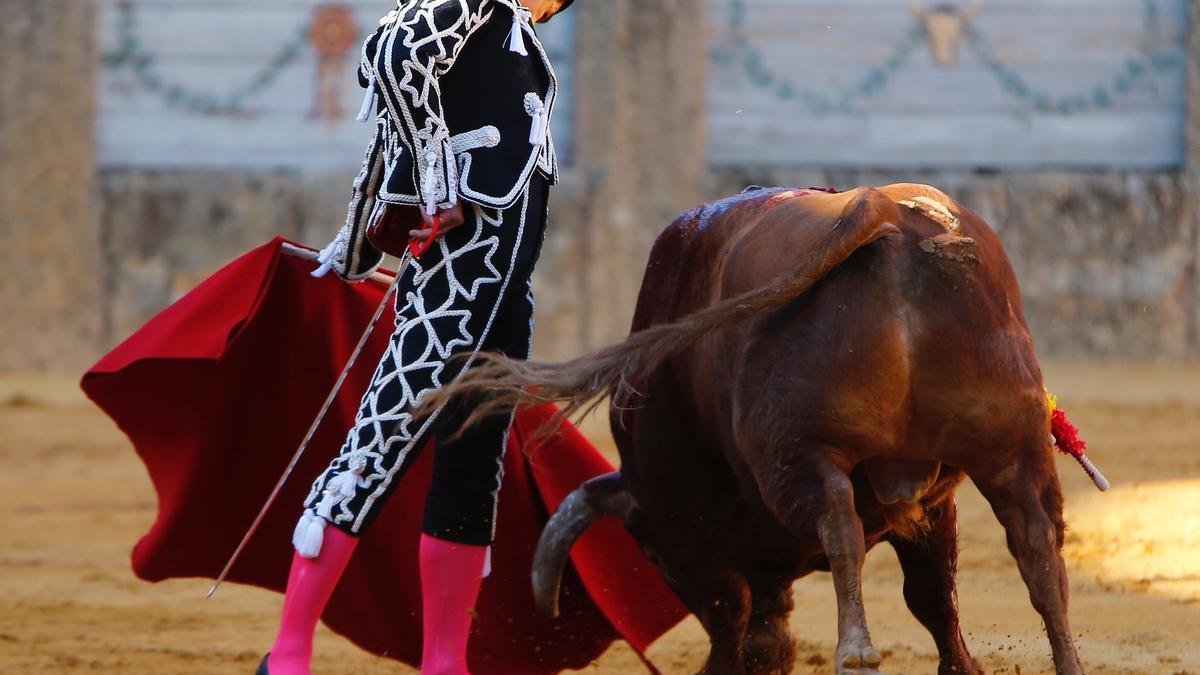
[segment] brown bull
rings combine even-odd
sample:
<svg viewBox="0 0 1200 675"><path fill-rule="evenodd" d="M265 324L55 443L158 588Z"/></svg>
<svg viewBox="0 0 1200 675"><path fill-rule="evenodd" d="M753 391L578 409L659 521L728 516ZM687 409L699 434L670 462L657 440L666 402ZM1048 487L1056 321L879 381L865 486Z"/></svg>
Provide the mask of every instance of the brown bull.
<svg viewBox="0 0 1200 675"><path fill-rule="evenodd" d="M501 390L491 405L511 404L533 385L539 398L564 401L571 413L606 394L612 396L611 422L622 460L621 472L590 481L563 503L544 532L534 570L535 592L545 611L555 612L557 589L568 549L587 526L605 514L620 518L686 605L699 617L712 642L704 673L787 673L795 658L787 625L793 580L816 570L831 570L838 603L838 672L874 672L882 660L869 635L860 581L865 550L884 540L896 550L904 573L904 596L911 611L932 634L940 655L939 673L982 673L961 637L956 606L956 485L968 476L987 498L1001 523L1032 600L1045 623L1058 673L1082 673L1067 619L1068 581L1060 551L1063 539L1062 501L1041 374L1026 324L1014 275L995 233L980 217L929 186L901 184L834 195L775 189L755 189L684 215L660 236L651 253L630 336L625 342L563 364L513 363L493 356L470 377L439 394L447 398L484 387Z"/></svg>

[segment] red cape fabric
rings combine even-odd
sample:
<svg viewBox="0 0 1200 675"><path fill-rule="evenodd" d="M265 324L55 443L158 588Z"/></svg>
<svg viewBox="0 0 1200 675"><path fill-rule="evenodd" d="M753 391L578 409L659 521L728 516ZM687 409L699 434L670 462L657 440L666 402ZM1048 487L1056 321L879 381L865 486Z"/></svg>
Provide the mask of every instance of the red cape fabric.
<svg viewBox="0 0 1200 675"><path fill-rule="evenodd" d="M98 362L83 378L82 389L128 434L158 493L158 520L132 550L132 569L144 580L216 576L261 507L331 387L386 289L375 283L348 284L332 277L311 278L312 263L283 253L278 238L227 265L168 308ZM519 411L506 458L491 576L484 581L469 648L469 663L476 674L552 673L589 664L617 638L626 638L640 653L686 613L621 525L610 520L591 529L576 546L563 584L562 615L554 622L535 612L529 580L532 557L542 527L561 499L585 480L613 468L570 424L536 448L529 445L539 425L554 413L550 406ZM424 498L430 479L433 452L424 452L412 467L355 554L323 617L330 627L363 648L416 666L421 652L421 604L417 550ZM291 533L310 485L339 448L393 326L386 312L304 457L231 574L232 581L283 591L292 555Z"/></svg>

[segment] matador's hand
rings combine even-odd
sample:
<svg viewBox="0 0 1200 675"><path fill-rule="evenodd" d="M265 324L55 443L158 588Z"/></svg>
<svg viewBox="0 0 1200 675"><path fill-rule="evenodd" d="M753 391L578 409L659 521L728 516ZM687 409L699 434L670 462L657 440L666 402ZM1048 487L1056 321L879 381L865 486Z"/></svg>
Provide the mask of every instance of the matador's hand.
<svg viewBox="0 0 1200 675"><path fill-rule="evenodd" d="M439 236L443 235L464 223L464 213L460 202L450 207L438 209L437 217L440 217ZM433 236L433 216L427 213L422 209L421 214L424 225L422 229L409 230L410 237L419 242L423 243Z"/></svg>

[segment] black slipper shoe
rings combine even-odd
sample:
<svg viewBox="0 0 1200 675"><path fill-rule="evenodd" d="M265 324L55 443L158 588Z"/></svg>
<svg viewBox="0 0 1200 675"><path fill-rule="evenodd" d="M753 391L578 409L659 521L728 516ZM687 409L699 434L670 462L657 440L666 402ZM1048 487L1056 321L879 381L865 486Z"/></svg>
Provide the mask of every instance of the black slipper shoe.
<svg viewBox="0 0 1200 675"><path fill-rule="evenodd" d="M255 675L270 675L268 665L269 653L263 657L261 662L256 671Z"/></svg>

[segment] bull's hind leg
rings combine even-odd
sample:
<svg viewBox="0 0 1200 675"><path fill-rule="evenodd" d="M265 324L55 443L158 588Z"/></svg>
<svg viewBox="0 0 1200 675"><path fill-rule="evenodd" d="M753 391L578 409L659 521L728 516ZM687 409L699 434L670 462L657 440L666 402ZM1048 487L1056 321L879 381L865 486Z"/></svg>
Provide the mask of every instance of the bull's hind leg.
<svg viewBox="0 0 1200 675"><path fill-rule="evenodd" d="M795 650L787 620L794 606L791 576L780 570L764 568L750 570L747 575L751 593L751 612L742 657L749 675L785 675L791 672L795 659Z"/></svg>
<svg viewBox="0 0 1200 675"><path fill-rule="evenodd" d="M854 505L854 490L847 470L837 466L828 448L817 448L811 453L792 453L792 457L805 457L807 461L795 463L760 479L760 486L767 504L790 530L802 539L811 538L814 532L822 545L830 563L838 605L838 645L835 656L838 673L871 673L883 660L872 644L867 625L862 594L861 574L865 553L864 529Z"/></svg>
<svg viewBox="0 0 1200 675"><path fill-rule="evenodd" d="M939 675L963 674L968 675L982 675L983 670L975 659L971 657L960 632L956 590L957 533L955 503L952 496L926 510L926 523L929 528L910 541L893 535L889 540L896 552L904 574L903 592L906 603L913 614L931 633L940 655Z"/></svg>
<svg viewBox="0 0 1200 675"><path fill-rule="evenodd" d="M1060 675L1081 675L1083 671L1070 630L1068 620L1068 577L1061 553L1064 529L1061 488L1050 451L1039 448L1019 455L1013 464L998 471L972 476L1005 529L1008 547L1017 562L1034 607L1042 617L1052 649L1056 672Z"/></svg>

